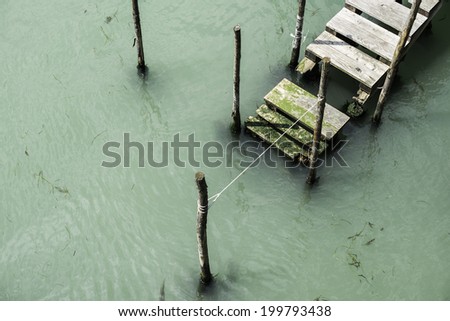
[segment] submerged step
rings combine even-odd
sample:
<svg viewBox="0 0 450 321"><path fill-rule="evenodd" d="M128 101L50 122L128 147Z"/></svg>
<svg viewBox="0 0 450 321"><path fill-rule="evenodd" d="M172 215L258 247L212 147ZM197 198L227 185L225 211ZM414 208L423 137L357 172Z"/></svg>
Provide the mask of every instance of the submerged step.
<svg viewBox="0 0 450 321"><path fill-rule="evenodd" d="M283 154L293 160L303 162L308 159L308 153L301 147L293 141L287 136L283 136L276 130L265 120L259 117L251 116L245 121L245 126L249 132L258 137L262 140L270 145L277 141L273 146L283 152Z"/></svg>
<svg viewBox="0 0 450 321"><path fill-rule="evenodd" d="M312 133L314 131L317 115L317 97L284 78L276 87L267 94L264 98L268 106L280 112L293 121L300 119L299 124ZM322 138L328 140L332 139L342 128L349 120L349 117L330 105L326 104L322 129Z"/></svg>
<svg viewBox="0 0 450 321"><path fill-rule="evenodd" d="M285 133L286 136L300 145L309 152L310 147L311 148L313 140L313 134L298 125L293 126L294 122L289 119L281 114L274 111L267 106L263 104L256 111L259 117L267 121L271 126L282 134ZM327 144L321 140L318 152L320 154L327 148Z"/></svg>

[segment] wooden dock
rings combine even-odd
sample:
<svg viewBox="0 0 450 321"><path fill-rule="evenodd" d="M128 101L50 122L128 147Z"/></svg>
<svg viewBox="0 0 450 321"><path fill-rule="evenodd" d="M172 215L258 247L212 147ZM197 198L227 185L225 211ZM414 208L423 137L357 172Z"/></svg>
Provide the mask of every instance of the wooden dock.
<svg viewBox="0 0 450 321"><path fill-rule="evenodd" d="M369 98L373 91L383 80L390 66L396 46L399 41L399 34L406 24L410 9L404 5L392 0L345 0L345 7L334 16L326 25L326 30L313 41L306 49L304 60L299 64L297 71L303 74L309 71L322 59L327 55L331 60L331 65L359 82L359 89L354 99L358 104L363 105ZM423 32L442 5L443 0L423 0L412 29L405 53Z"/></svg>
<svg viewBox="0 0 450 321"><path fill-rule="evenodd" d="M401 33L408 19L410 11L409 7L394 0L345 0L345 5L326 25L325 30L305 49L305 57L295 69L302 74L311 71L323 58L328 57L333 67L358 81L360 88L353 98L356 104L362 106L384 79L390 67ZM307 162L317 115L317 97L286 79L284 79L264 97L265 104L257 109L257 116L250 116L245 123L246 129L255 136L276 147L291 159ZM405 54L423 32L443 4L443 0L422 0L421 4L403 53ZM323 122L319 155L329 146L329 142L349 122L349 117L327 103Z"/></svg>
<svg viewBox="0 0 450 321"><path fill-rule="evenodd" d="M257 117L250 116L245 123L247 130L267 143L272 143L285 133L284 137L275 146L291 159L306 162L309 154L309 150L312 144L314 126L317 116L317 110L315 107L317 103L317 97L286 79L284 79L264 97L265 103L257 109ZM349 120L349 117L332 106L327 104L325 108L322 135L322 140L319 149L319 153L325 151L329 141L336 135ZM296 126L292 127L295 122L297 122Z"/></svg>

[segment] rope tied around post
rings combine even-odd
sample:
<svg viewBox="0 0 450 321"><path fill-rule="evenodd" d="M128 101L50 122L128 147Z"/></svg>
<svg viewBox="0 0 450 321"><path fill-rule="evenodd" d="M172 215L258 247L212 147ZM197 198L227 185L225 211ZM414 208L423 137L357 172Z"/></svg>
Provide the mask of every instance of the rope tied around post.
<svg viewBox="0 0 450 321"><path fill-rule="evenodd" d="M302 35L301 25L302 27L304 18L298 15L297 14L296 30L295 35L293 35L294 40L293 38L292 47L295 48L300 47L301 43Z"/></svg>
<svg viewBox="0 0 450 321"><path fill-rule="evenodd" d="M195 179L198 190L197 215L197 225L196 230L198 247L198 251L200 267L200 277L201 283L207 285L211 282L213 278L210 270L208 249L207 240L207 225L208 203L208 195L207 186L205 178L205 174L202 172L197 172L195 175Z"/></svg>
<svg viewBox="0 0 450 321"><path fill-rule="evenodd" d="M289 65L290 68L293 69L297 67L300 55L300 51L302 35L303 31L303 23L306 4L306 0L299 0L298 3L298 10L294 38L292 44L292 48L291 59Z"/></svg>
<svg viewBox="0 0 450 321"><path fill-rule="evenodd" d="M207 216L208 211L211 206L209 205L201 205L198 199L197 203L197 207L198 205L197 209L200 214L204 215L206 214ZM208 200L209 202L209 199Z"/></svg>

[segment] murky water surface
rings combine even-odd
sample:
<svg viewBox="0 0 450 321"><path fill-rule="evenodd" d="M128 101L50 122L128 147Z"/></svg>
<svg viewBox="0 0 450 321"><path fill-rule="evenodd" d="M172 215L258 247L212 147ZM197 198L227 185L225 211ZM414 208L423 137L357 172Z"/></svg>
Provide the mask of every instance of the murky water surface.
<svg viewBox="0 0 450 321"><path fill-rule="evenodd" d="M137 147L131 151L130 167L102 168L102 162L112 160L101 152L105 142L123 142L123 135L128 132L132 141L153 143L159 161L162 142L170 142L178 132L183 141L192 133L202 145L212 140L224 145L233 140L228 130L232 100L233 25L241 24L243 42L241 100L243 118L254 114L264 95L284 77L292 79L287 69L296 11L296 1L255 0L248 1L228 0L205 1L193 0L140 1L146 59L151 73L144 83L136 74L136 49L132 48L134 32L129 1L50 1L42 2L2 0L0 4L0 98L2 150L0 154L0 300L157 300L164 279L166 300L196 300L199 273L195 233L197 194L193 174L199 170L205 171L211 195L218 192L243 169L238 163L246 157L235 150L229 166L209 167L202 161L200 149L194 154L201 165L175 166L173 154L165 168L139 167ZM449 213L450 69L449 6L447 1L435 20L432 34L423 35L403 62L380 127L375 131L369 122L375 99L370 102L366 116L347 125L342 136L349 142L340 152L349 167L331 166L319 169L320 181L312 190L305 186L306 169L284 169L284 158L277 158L277 169L261 164L251 169L226 191L210 209L208 226L211 266L218 282L204 298L222 300L450 300L450 218ZM325 24L342 6L342 0L310 1L306 12L304 47L322 31ZM335 71L331 74L328 101L339 108L356 92L356 84ZM306 89L317 91L317 81L299 80ZM243 133L241 141L254 139Z"/></svg>

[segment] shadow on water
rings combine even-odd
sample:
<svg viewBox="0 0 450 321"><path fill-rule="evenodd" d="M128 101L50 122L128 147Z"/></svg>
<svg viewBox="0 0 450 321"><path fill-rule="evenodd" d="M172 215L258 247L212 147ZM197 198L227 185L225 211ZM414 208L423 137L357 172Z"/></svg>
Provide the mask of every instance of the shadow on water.
<svg viewBox="0 0 450 321"><path fill-rule="evenodd" d="M304 180L304 188L300 189L300 191L298 201L298 213L303 213L304 210L307 205L311 202L312 198L312 193L314 193L314 191L315 185L319 184L319 183L318 179L321 177L317 176L317 181L312 185L306 183L307 172L308 170L306 167L304 172L303 170L300 174L301 179Z"/></svg>
<svg viewBox="0 0 450 321"><path fill-rule="evenodd" d="M137 74L142 80L146 81L148 79L149 73L149 69L147 65L145 65L142 67L138 65L136 68L137 68Z"/></svg>
<svg viewBox="0 0 450 321"><path fill-rule="evenodd" d="M164 279L160 288L159 299L161 301L165 301L165 279Z"/></svg>
<svg viewBox="0 0 450 321"><path fill-rule="evenodd" d="M245 194L245 186L246 185L241 182L237 182L238 186L237 190L235 193L235 203L240 210L241 214L242 215L246 214L245 215L249 214L250 206L250 204L248 198Z"/></svg>
<svg viewBox="0 0 450 321"><path fill-rule="evenodd" d="M197 299L200 301L212 301L219 300L219 296L220 288L221 288L216 278L213 278L213 279L210 284L206 285L201 281L199 281L197 289Z"/></svg>
<svg viewBox="0 0 450 321"><path fill-rule="evenodd" d="M152 95L150 91L151 81L148 77L149 77L147 72L147 77L143 78L139 88L140 94L140 98L142 102L141 110L140 112L143 117L144 125L146 125L153 130L158 123L166 130L170 127L169 126L166 120L165 122L162 116L160 105L156 102ZM154 118L156 116L156 124Z"/></svg>
<svg viewBox="0 0 450 321"><path fill-rule="evenodd" d="M229 263L228 266L228 271L224 274L218 275L220 274L214 275L213 279L210 284L206 285L199 280L197 291L197 299L200 301L213 301L222 300L229 295L226 295L233 291L233 287L238 283L239 279L239 267L233 263Z"/></svg>
<svg viewBox="0 0 450 321"><path fill-rule="evenodd" d="M377 162L378 155L380 154L381 148L378 139L379 132L377 126L378 125L372 125L370 128L368 137L366 139L366 143L363 149L363 153L359 163L360 170L362 171L359 176L359 179L367 182L368 183L373 179L374 172ZM364 191L364 196L370 199L371 196L369 191ZM363 184L365 190L367 187L365 186L370 186L370 184Z"/></svg>

